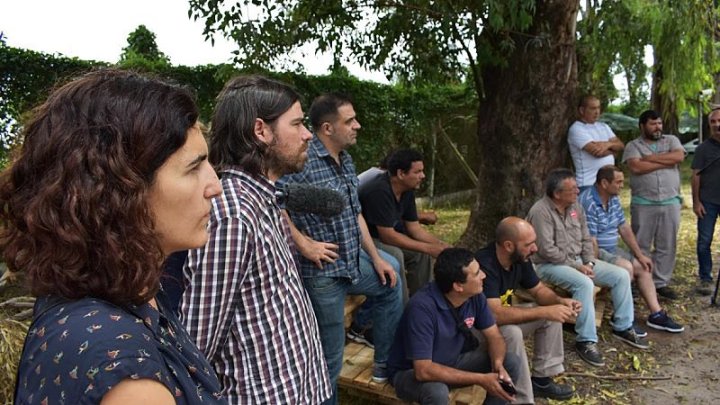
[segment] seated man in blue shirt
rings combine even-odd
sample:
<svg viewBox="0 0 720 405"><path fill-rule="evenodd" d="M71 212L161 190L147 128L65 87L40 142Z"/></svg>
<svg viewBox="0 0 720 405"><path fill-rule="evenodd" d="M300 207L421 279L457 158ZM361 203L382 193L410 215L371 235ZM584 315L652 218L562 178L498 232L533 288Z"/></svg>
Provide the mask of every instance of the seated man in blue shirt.
<svg viewBox="0 0 720 405"><path fill-rule="evenodd" d="M517 376L519 365L518 357L512 353L506 353L505 344L482 292L485 275L469 250L458 248L450 248L443 251L437 258L434 269L435 280L422 288L410 299L398 326L388 362L390 379L399 398L424 404L448 404L449 387L472 385L481 385L488 393L485 404L503 404L514 399L512 382ZM480 346L470 327L479 330L486 340L487 346Z"/></svg>
<svg viewBox="0 0 720 405"><path fill-rule="evenodd" d="M600 252L596 255L599 259L616 265L627 270L631 278L635 280L641 295L650 311L646 324L652 328L680 334L685 328L676 323L659 304L652 276L653 261L641 251L630 225L626 221L618 196L623 186L624 180L624 173L617 167L610 164L599 169L594 186L582 192L578 198L585 211L588 229L595 246ZM621 237L632 253L617 247L618 236ZM638 335L646 334L635 328Z"/></svg>

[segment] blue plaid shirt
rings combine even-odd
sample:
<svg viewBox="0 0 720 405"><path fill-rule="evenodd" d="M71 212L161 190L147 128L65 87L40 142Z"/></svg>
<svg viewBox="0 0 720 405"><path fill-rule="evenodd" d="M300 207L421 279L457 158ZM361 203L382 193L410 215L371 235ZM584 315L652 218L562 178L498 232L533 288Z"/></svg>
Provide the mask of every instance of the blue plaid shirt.
<svg viewBox="0 0 720 405"><path fill-rule="evenodd" d="M300 266L303 278L321 277L348 277L354 283L359 279L359 259L361 235L358 220L361 209L357 191L359 183L351 156L345 151L339 152L340 164L339 166L316 135L309 143L308 160L302 172L284 176L276 182L277 189L282 189L286 183L304 183L339 191L344 197L346 206L342 213L330 218L325 218L315 214L300 213L289 211L290 218L299 230L314 240L337 244L339 257L334 263L323 262L323 268L319 269L314 263L300 256Z"/></svg>

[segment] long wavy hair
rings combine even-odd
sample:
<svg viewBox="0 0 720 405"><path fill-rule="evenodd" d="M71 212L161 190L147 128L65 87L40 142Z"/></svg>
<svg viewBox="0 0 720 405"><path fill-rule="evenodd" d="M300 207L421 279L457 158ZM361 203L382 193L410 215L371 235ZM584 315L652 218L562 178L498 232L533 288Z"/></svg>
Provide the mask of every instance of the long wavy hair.
<svg viewBox="0 0 720 405"><path fill-rule="evenodd" d="M218 171L228 166L239 166L252 175L267 174L265 154L267 146L257 138L254 132L255 120L259 118L272 127L280 116L291 108L294 103L300 100L299 94L287 84L258 75L238 76L230 80L219 95L213 114L209 137L209 160Z"/></svg>
<svg viewBox="0 0 720 405"><path fill-rule="evenodd" d="M88 296L100 298L120 305L146 303L158 291L163 257L147 200L148 193L157 171L169 157L185 143L188 131L197 120L198 112L192 92L179 86L125 71L107 69L89 73L56 89L43 104L35 109L23 132L24 142L10 167L0 175L0 247L5 260L11 269L25 272L33 295L55 294L72 300Z"/></svg>

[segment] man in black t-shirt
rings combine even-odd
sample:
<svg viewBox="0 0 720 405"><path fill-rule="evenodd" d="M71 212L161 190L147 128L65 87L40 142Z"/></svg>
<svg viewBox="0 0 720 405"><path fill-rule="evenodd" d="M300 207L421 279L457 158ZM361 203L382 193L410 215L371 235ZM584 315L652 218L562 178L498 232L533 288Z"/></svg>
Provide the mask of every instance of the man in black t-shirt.
<svg viewBox="0 0 720 405"><path fill-rule="evenodd" d="M522 368L516 382L518 403L534 403L534 396L563 400L573 397L573 390L570 386L556 384L551 378L564 371L563 363L564 359L562 329L562 323L572 320L582 308L581 303L572 299L559 297L539 280L529 259L531 255L537 251L536 236L532 225L518 217L509 217L502 220L496 230L496 242L478 251L476 257L487 277L485 281L485 295L507 344L508 351L517 354L521 359ZM519 287L527 290L534 298L539 306L510 306L512 296ZM524 336L534 335L533 371L531 379L524 343Z"/></svg>
<svg viewBox="0 0 720 405"><path fill-rule="evenodd" d="M359 197L362 207L362 213L377 247L397 257L402 257L404 262L408 289L411 295L430 280L432 259L449 245L434 236L420 225L415 204L414 190L418 189L425 177L423 159L419 152L409 149L400 149L392 154L387 161L387 171L365 177L359 184Z"/></svg>

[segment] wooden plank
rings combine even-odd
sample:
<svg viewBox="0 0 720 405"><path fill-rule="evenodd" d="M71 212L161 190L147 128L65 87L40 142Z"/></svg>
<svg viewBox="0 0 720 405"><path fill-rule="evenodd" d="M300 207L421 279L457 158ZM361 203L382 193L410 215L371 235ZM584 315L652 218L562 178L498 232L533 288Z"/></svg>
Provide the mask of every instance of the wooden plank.
<svg viewBox="0 0 720 405"><path fill-rule="evenodd" d="M450 404L459 405L479 405L485 400L486 394L485 390L481 386L477 385L456 389L451 392L450 399Z"/></svg>
<svg viewBox="0 0 720 405"><path fill-rule="evenodd" d="M340 383L353 385L355 379L369 367L371 370L373 361L373 350L363 345L356 344L355 342L345 346L356 345L361 346L361 349L351 356L345 358L338 381Z"/></svg>

